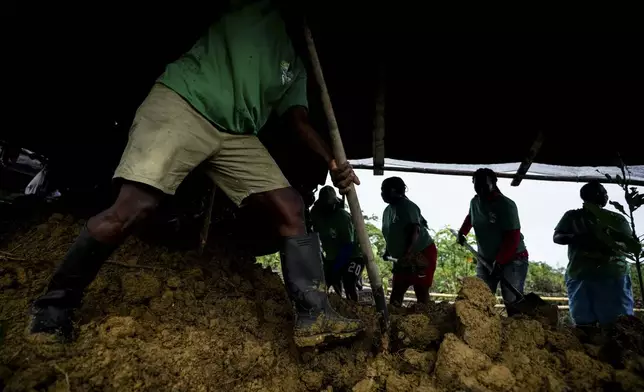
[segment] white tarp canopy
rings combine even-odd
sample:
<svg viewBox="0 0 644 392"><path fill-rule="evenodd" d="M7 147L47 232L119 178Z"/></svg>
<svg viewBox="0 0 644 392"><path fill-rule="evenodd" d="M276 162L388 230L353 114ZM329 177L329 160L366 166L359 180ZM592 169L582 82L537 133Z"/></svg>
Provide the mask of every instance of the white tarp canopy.
<svg viewBox="0 0 644 392"><path fill-rule="evenodd" d="M494 170L499 176L513 178L521 163L487 164L476 165L464 164L442 164L414 162L385 158L384 171L396 171L454 175L469 175L479 168L484 167ZM621 175L620 167L581 167L561 166L533 163L530 167L527 174L522 178L550 181L585 182L594 179L604 182L609 182L605 175L609 173L614 179L617 174ZM632 166L627 168L631 183L635 185L644 186L644 166ZM351 162L355 169L373 169L373 158L353 160Z"/></svg>

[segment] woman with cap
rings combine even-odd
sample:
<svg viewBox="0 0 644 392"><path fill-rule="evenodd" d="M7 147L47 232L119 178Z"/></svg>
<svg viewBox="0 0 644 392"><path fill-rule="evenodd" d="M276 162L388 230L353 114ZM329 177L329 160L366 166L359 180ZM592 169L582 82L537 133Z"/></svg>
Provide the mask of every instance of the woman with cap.
<svg viewBox="0 0 644 392"><path fill-rule="evenodd" d="M611 324L621 315L633 315L634 302L627 261L622 253L605 240L604 234L613 241L622 242L632 238L631 229L625 218L619 214L604 209L608 201L607 190L597 181L591 181L583 186L580 191L580 196L583 201L583 208L567 211L556 226L553 241L558 244L568 246L568 255L569 261L565 276L571 317L575 325L582 328L600 325L605 326Z"/></svg>
<svg viewBox="0 0 644 392"><path fill-rule="evenodd" d="M320 190L318 198L310 212L314 230L319 234L325 256L324 258L325 274L327 285L332 286L337 293L341 295L343 285L348 299L358 301L357 287L359 279L365 264L351 216L344 208L344 203L337 196L333 187L325 186Z"/></svg>
<svg viewBox="0 0 644 392"><path fill-rule="evenodd" d="M477 276L487 283L493 293L496 293L502 276L519 291L523 292L526 277L528 270L528 254L522 235L517 207L513 201L501 193L497 185L497 176L491 169L481 168L476 171L473 176L473 183L476 194L470 203L470 209L459 231L459 236L458 240L461 245L465 243L465 237L473 227L475 231L479 255L493 266L492 272L479 262L477 265ZM516 301L515 295L503 285L501 285L502 296L506 303L511 303Z"/></svg>
<svg viewBox="0 0 644 392"><path fill-rule="evenodd" d="M437 250L433 240L427 229L427 223L417 205L407 198L406 193L407 188L403 180L398 177L391 177L384 180L381 187L381 195L384 202L388 204L383 214L383 223L382 230L386 243L387 254L393 258L397 259L393 268L393 281L390 302L393 306L401 306L406 292L409 286L413 286L418 303L425 303L429 302L429 293L433 280L437 259Z"/></svg>

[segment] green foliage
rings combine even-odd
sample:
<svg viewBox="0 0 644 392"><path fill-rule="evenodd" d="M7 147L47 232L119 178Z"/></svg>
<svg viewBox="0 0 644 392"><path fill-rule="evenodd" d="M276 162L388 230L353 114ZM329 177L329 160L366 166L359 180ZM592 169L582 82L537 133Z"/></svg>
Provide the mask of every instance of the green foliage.
<svg viewBox="0 0 644 392"><path fill-rule="evenodd" d="M637 286L639 287L640 299L644 301L644 286L641 268L641 258L644 257L644 252L641 240L636 231L634 216L634 212L644 204L644 195L640 195L636 187L630 186L630 172L620 157L620 162L619 167L621 171L622 175L616 175L615 179L624 192L624 197L628 208L628 212L618 201L611 201L611 204L621 213L625 216L630 224L632 232L632 237L628 238L619 238L610 245L615 249L622 252L626 257L635 263L637 279ZM600 221L608 226L612 223L603 217L598 216ZM604 175L611 181L612 177L608 174Z"/></svg>
<svg viewBox="0 0 644 392"><path fill-rule="evenodd" d="M525 285L525 292L534 292L553 295L551 296L566 296L566 288L564 276L565 268L555 268L543 262L530 262L528 273Z"/></svg>
<svg viewBox="0 0 644 392"><path fill-rule="evenodd" d="M275 254L271 254L257 257L255 261L264 267L268 267L275 271L279 271L281 267L280 261L280 257L279 253L273 253Z"/></svg>
<svg viewBox="0 0 644 392"><path fill-rule="evenodd" d="M374 260L379 269L384 288L386 291L390 284L392 276L392 265L390 261L386 261L381 257L384 255L386 248L386 243L383 235L380 229L370 221L378 221L372 217L369 221L365 222L366 229L372 246L372 252L374 256Z"/></svg>
<svg viewBox="0 0 644 392"><path fill-rule="evenodd" d="M434 282L431 291L443 293L456 293L460 286L461 280L467 276L472 276L476 274L476 262L470 252L458 244L457 240L451 232L448 226L436 232L432 230L432 237L433 237L438 251L437 268L434 277ZM472 245L476 245L475 237L471 232L467 237L467 242Z"/></svg>

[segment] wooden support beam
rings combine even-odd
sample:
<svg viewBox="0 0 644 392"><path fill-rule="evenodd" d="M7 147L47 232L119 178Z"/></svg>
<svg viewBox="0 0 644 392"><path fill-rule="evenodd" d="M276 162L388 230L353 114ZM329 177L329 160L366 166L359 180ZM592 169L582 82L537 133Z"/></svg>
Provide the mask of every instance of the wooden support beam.
<svg viewBox="0 0 644 392"><path fill-rule="evenodd" d="M378 92L376 98L375 118L373 136L373 175L384 175L385 145L385 78L384 65L379 77L378 86Z"/></svg>
<svg viewBox="0 0 644 392"><path fill-rule="evenodd" d="M511 186L519 186L522 180L528 171L543 143L544 136L542 131L539 131L528 153L528 154L519 167L511 183Z"/></svg>
<svg viewBox="0 0 644 392"><path fill-rule="evenodd" d="M209 235L209 231L211 223L212 214L215 196L217 188L216 184L213 181L208 200L208 204L206 207L206 209L202 229L200 233L200 243L198 252L200 256L203 252L206 246Z"/></svg>
<svg viewBox="0 0 644 392"><path fill-rule="evenodd" d="M548 175L533 175L527 174L522 177L523 179L545 181L564 182L588 182L592 180L602 183L619 183L616 179L609 180L605 177L587 177L583 176L577 177L572 177ZM470 170L446 169L420 168L412 168L389 166L385 166L385 171L391 171L417 173L462 176L473 176L474 171ZM363 169L372 170L374 166L367 164L352 164L354 169ZM498 178L514 178L516 174L502 173L496 172ZM629 180L629 184L636 186L644 186L644 181L640 180Z"/></svg>

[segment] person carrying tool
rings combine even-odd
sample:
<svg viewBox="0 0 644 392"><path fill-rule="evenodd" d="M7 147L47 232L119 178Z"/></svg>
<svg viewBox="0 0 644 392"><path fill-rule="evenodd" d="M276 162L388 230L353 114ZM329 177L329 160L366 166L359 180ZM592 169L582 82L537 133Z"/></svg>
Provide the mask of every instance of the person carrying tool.
<svg viewBox="0 0 644 392"><path fill-rule="evenodd" d="M311 217L314 229L319 235L325 255L325 273L327 284L332 286L337 293L341 295L343 285L348 298L354 301L358 301L357 287L358 279L362 272L365 264L351 215L343 208L344 204L342 200L338 198L333 187L325 186L320 190L318 199L311 210Z"/></svg>
<svg viewBox="0 0 644 392"><path fill-rule="evenodd" d="M188 52L167 67L137 111L130 132L128 142L114 176L121 184L117 198L112 206L90 219L53 275L44 294L35 301L31 332L53 333L68 336L72 333L71 312L80 305L84 289L91 283L108 257L132 232L139 224L152 214L165 194L172 195L189 172L199 165L204 166L218 187L235 203L242 206L255 205L270 212L274 229L282 238L281 263L287 293L296 310L294 336L297 345L316 345L328 337L340 339L352 336L363 328L361 321L343 318L330 305L326 292L319 239L316 234L307 234L304 221L304 206L301 197L291 186L255 134L275 111L308 147L326 161L334 184L343 194L359 181L349 164L338 165L329 147L310 125L307 110L306 71L291 42L279 10L268 0L234 4Z"/></svg>
<svg viewBox="0 0 644 392"><path fill-rule="evenodd" d="M625 218L619 214L604 209L608 201L607 190L597 181L592 181L581 187L580 196L584 203L581 209L567 211L556 226L553 238L554 243L568 246L568 255L569 261L565 276L569 302L570 314L574 324L582 328L611 324L621 315L633 315L634 301L627 261L618 249L612 247L603 240L603 234L615 241L632 236L631 228ZM602 215L606 215L608 220L617 224L609 226L601 223Z"/></svg>
<svg viewBox="0 0 644 392"><path fill-rule="evenodd" d="M392 292L390 298L390 305L401 307L408 286L413 286L418 303L429 303L429 291L432 285L437 262L437 249L427 229L427 223L417 205L410 200L405 195L407 188L403 180L398 177L391 177L384 180L381 187L381 195L384 202L388 204L383 214L382 232L386 243L386 251L385 258L389 256L397 259L393 267Z"/></svg>
<svg viewBox="0 0 644 392"><path fill-rule="evenodd" d="M521 231L518 211L515 203L501 193L497 185L497 176L491 169L481 168L476 171L473 176L473 183L476 194L470 202L470 209L459 231L458 241L462 246L466 241L466 236L473 227L475 231L479 255L493 266L492 272L481 263L477 263L477 276L488 284L492 292L496 294L501 275L522 294L528 269L528 254ZM518 298L505 286L501 285L502 297L506 303L514 303Z"/></svg>

